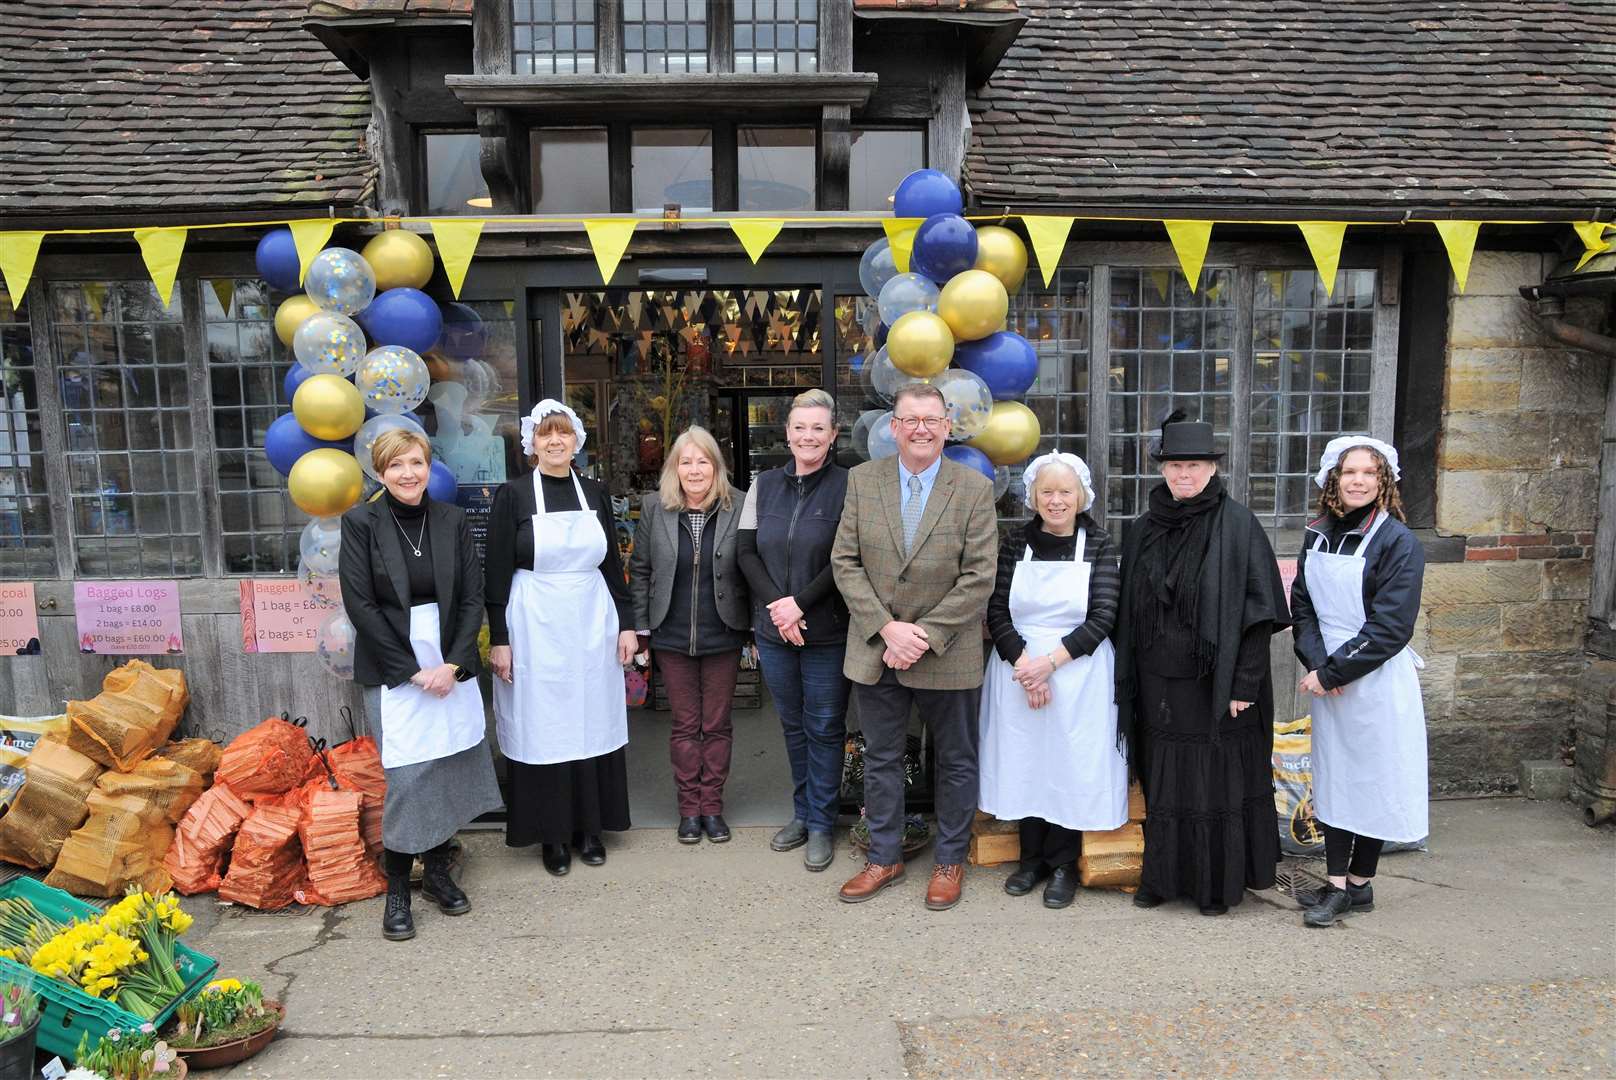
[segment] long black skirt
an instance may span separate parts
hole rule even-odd
[[[1140,669],[1138,683],[1143,736],[1141,780],[1147,803],[1142,886],[1164,898],[1188,898],[1203,906],[1240,904],[1246,888],[1272,888],[1280,849],[1274,814],[1271,753],[1272,737],[1255,704],[1237,718],[1221,717],[1217,739],[1212,736],[1211,678],[1167,678]]]
[[[521,848],[537,843],[572,843],[577,835],[598,835],[605,831],[624,831],[630,828],[629,804],[625,747],[593,758],[537,766],[507,759],[508,784],[506,845]]]

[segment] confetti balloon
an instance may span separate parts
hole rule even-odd
[[[934,309],[949,324],[959,341],[970,341],[985,337],[1004,325],[1008,311],[1008,294],[1002,282],[992,274],[982,270],[970,269],[956,275],[943,286]]]
[[[360,253],[373,270],[376,290],[382,291],[400,287],[420,289],[430,280],[435,265],[431,248],[419,234],[403,229],[390,229],[372,238]]]
[[[293,412],[300,426],[314,438],[332,441],[348,438],[356,432],[365,419],[364,404],[357,389],[348,379],[332,374],[315,374],[301,384],[293,400]]]
[[[353,452],[365,477],[376,481],[377,475],[372,464],[372,447],[377,438],[386,431],[396,429],[406,429],[425,435],[424,429],[413,416],[405,415],[382,414],[367,420],[360,428],[355,436]]]
[[[943,395],[948,414],[952,422],[950,438],[961,441],[974,438],[986,429],[993,405],[993,395],[988,385],[975,373],[954,367],[929,380]]]
[[[294,334],[292,348],[300,364],[317,374],[323,373],[347,377],[355,371],[365,356],[366,344],[363,332],[355,322],[343,314],[323,310],[303,320]]]
[[[430,387],[430,375],[423,359],[412,350],[401,346],[391,345],[372,350],[364,359],[356,375],[356,383],[366,406],[378,414],[398,414],[411,411],[423,402]]]
[[[891,327],[903,315],[913,311],[936,311],[940,293],[937,285],[923,275],[916,273],[904,273],[893,276],[882,288],[878,300],[882,322]]]
[[[354,655],[355,631],[345,612],[340,609],[328,617],[319,628],[316,640],[316,653],[320,662],[332,675],[345,680],[352,680],[354,673]]]
[[[978,245],[974,268],[991,273],[1003,283],[1008,293],[1014,293],[1020,288],[1028,269],[1028,252],[1021,238],[1013,231],[1002,226],[985,226],[976,230]]]
[[[899,388],[908,383],[921,381],[898,370],[892,362],[887,350],[884,348],[877,351],[865,365],[867,383],[875,399],[888,404],[892,403]]]
[[[1020,402],[1010,401],[996,401],[985,430],[967,444],[982,451],[996,465],[1009,465],[1019,463],[1031,455],[1036,448],[1041,432],[1039,421],[1030,408]]]
[[[996,501],[1000,499],[1014,486],[1020,486],[1016,478],[1016,471],[1007,466],[1000,465],[996,468],[993,479],[994,483],[994,497]],[[1017,493],[1017,502],[1021,499],[1021,493]]]
[[[931,311],[912,311],[900,317],[891,327],[885,349],[895,369],[916,378],[928,378],[944,371],[953,357],[955,345],[953,334],[946,322]]]
[[[321,310],[305,293],[287,298],[278,306],[274,319],[275,332],[282,344],[290,348],[293,344],[295,332],[305,320]]]
[[[341,601],[340,580],[335,570],[329,573],[320,572],[305,559],[300,559],[297,571],[297,579],[304,587],[311,602],[319,609],[329,610],[340,606]]]
[[[884,236],[869,245],[861,258],[859,270],[860,283],[869,297],[873,299],[879,297],[882,288],[888,280],[898,273],[888,239]]]
[[[337,247],[324,250],[312,260],[304,282],[306,294],[322,309],[348,315],[355,314],[369,305],[376,294],[376,277],[371,267],[360,254],[349,249]]]
[[[337,574],[338,570],[341,536],[341,521],[338,516],[312,518],[305,526],[300,535],[299,544],[301,564],[308,566],[313,573],[327,575]]]
[[[878,460],[895,455],[898,451],[895,434],[892,430],[892,411],[884,411],[870,426],[868,440],[868,452],[871,460]]]
[[[319,517],[339,515],[354,505],[360,497],[362,486],[362,473],[353,455],[336,449],[322,448],[306,453],[294,464],[288,477],[288,493],[295,505],[309,515]]]

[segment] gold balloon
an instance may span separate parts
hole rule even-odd
[[[431,247],[416,233],[401,229],[392,229],[375,236],[363,248],[361,255],[375,272],[377,293],[396,287],[422,288],[430,279],[435,264]]]
[[[954,335],[948,324],[936,314],[929,311],[919,310],[905,313],[890,327],[886,343],[888,356],[894,367],[904,374],[917,378],[929,378],[940,373],[950,365],[954,351]]]
[[[356,459],[351,454],[332,448],[319,448],[304,454],[294,465],[288,477],[288,492],[294,503],[307,514],[316,517],[340,515],[355,504],[362,494],[363,475]]]
[[[993,405],[985,430],[966,444],[984,452],[995,465],[1011,465],[1026,460],[1036,449],[1042,430],[1034,412],[1024,404],[1016,401],[997,401]]]
[[[296,331],[305,319],[321,310],[315,302],[304,293],[291,297],[281,303],[277,309],[274,320],[276,334],[282,344],[290,348]]]
[[[296,390],[292,404],[293,412],[299,425],[314,438],[329,441],[343,439],[353,435],[365,421],[363,398],[353,382],[334,374],[316,374],[305,380]]]
[[[980,339],[992,333],[1004,323],[1008,312],[1008,294],[1003,283],[994,275],[984,270],[972,269],[957,274],[943,286],[938,301],[937,312],[947,323],[958,340],[967,341]]]
[[[1012,293],[1018,290],[1025,276],[1028,265],[1028,252],[1021,238],[1010,229],[1000,226],[985,226],[977,229],[978,253],[974,268],[990,272],[1003,283],[1007,291]]]

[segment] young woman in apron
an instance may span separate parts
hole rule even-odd
[[[980,807],[1000,819],[1021,819],[1021,866],[1004,885],[1011,895],[1024,895],[1047,876],[1043,902],[1052,909],[1068,906],[1076,894],[1081,832],[1115,830],[1127,821],[1127,763],[1117,744],[1113,646],[1108,638],[1115,621],[1120,581],[1109,540],[1085,512],[1094,497],[1087,465],[1074,454],[1059,453],[1036,458],[1024,471],[1025,501],[1037,516],[1008,535],[1001,546],[997,580],[987,617],[997,656],[988,663],[982,691],[979,757]]]
[[[378,733],[387,786],[382,822],[389,896],[383,914],[383,934],[392,941],[415,936],[410,900],[410,874],[416,854],[425,854],[422,894],[450,916],[469,911],[469,900],[450,875],[451,841],[458,828],[502,805],[489,750],[481,695],[475,677],[479,666],[477,639],[482,624],[483,590],[470,529],[459,507],[433,501],[426,494],[431,445],[419,432],[397,431],[383,434],[372,447],[373,463],[386,491],[382,498],[353,508],[343,516],[339,570],[345,611],[355,630],[354,679],[364,687],[364,703],[371,730]]]
[[[1322,489],[1320,518],[1308,525],[1292,594],[1296,654],[1309,670],[1299,688],[1314,695],[1312,738],[1314,808],[1325,835],[1329,885],[1302,899],[1305,925],[1324,928],[1348,913],[1373,910],[1372,882],[1383,843],[1421,841],[1428,834],[1428,788],[1425,720],[1417,672],[1424,663],[1409,646],[1419,612],[1424,564],[1422,548],[1402,520],[1397,452],[1390,445],[1364,436],[1343,436],[1328,443],[1315,481]]]
[[[536,470],[501,487],[492,510],[486,564],[495,714],[499,744],[509,766],[508,845],[540,844],[545,869],[558,877],[569,872],[573,848],[586,865],[601,865],[607,858],[601,833],[629,828],[625,748],[628,736],[622,668],[636,649],[627,593],[605,489],[574,474],[571,460],[586,438],[580,421],[569,407],[547,398],[522,421],[523,447]]]

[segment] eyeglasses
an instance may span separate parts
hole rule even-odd
[[[907,432],[914,432],[924,425],[928,431],[936,432],[942,430],[948,423],[948,417],[894,417],[894,421]]]

